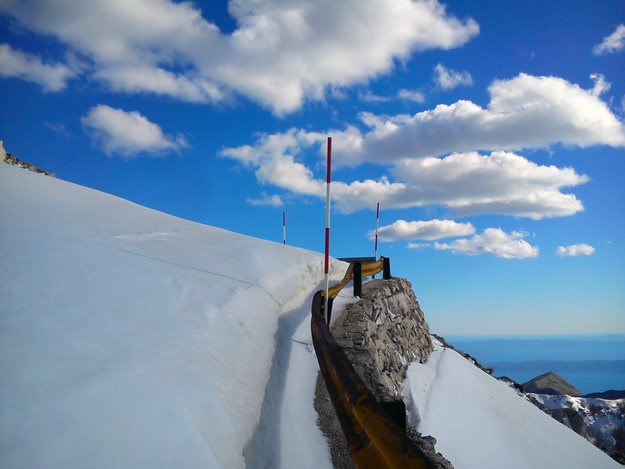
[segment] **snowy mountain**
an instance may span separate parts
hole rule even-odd
[[[625,463],[625,399],[606,399],[586,396],[582,397],[563,394],[550,394],[530,393],[529,395],[532,401],[554,418],[584,437],[594,444],[608,453],[621,463]]]
[[[105,194],[0,163],[0,375],[0,466],[9,468],[136,467],[268,467],[331,468],[328,445],[317,426],[313,403],[317,364],[310,342],[310,300],[322,281],[322,255],[178,219]],[[438,440],[437,448],[457,467],[619,467],[609,457],[520,397],[513,389],[487,375],[455,352],[438,346],[425,364],[413,363],[403,390],[412,423]],[[332,265],[335,279],[341,277],[347,265],[336,260]]]

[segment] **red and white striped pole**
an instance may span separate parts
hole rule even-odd
[[[378,254],[378,238],[379,218],[379,214],[380,204],[381,203],[377,202],[376,211],[376,218],[375,235],[374,254],[374,258],[377,262]],[[375,274],[373,274],[372,278],[375,278]]]
[[[325,283],[324,312],[326,316],[326,322],[329,318],[328,303],[329,305],[329,265],[330,235],[330,196],[331,174],[331,145],[332,141],[330,136],[327,139],[327,167],[326,190],[326,216],[325,239],[325,260],[324,265]]]
[[[284,211],[282,215],[283,229],[283,244],[286,245],[286,215]]]
[[[375,245],[374,250],[375,254],[375,258],[377,261],[378,245],[378,236],[379,220],[380,204],[381,203],[377,202],[376,213],[376,218],[375,239]]]

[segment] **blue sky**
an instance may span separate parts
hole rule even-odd
[[[372,255],[376,203],[380,201],[380,254],[391,257],[394,274],[410,278],[433,331],[443,334],[625,333],[625,120],[625,1],[419,1],[401,0],[176,2],[157,0],[83,2],[27,0],[0,2],[0,138],[10,153],[56,173],[59,178],[101,190],[174,215],[281,243],[283,211],[287,214],[287,243],[318,251],[323,251],[325,140],[333,136],[332,254],[337,257]]]

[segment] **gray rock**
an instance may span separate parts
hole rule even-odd
[[[37,173],[55,177],[55,174],[48,171],[42,169],[30,163],[22,161],[10,153],[6,151],[1,140],[0,141],[0,161],[4,163],[17,166]]]
[[[378,400],[385,401],[399,399],[407,367],[414,360],[425,361],[433,349],[428,327],[409,281],[397,278],[391,280],[373,280],[363,285],[363,298],[358,302],[348,305],[341,316],[333,323],[333,330],[336,340],[343,348],[356,369]]]
[[[373,280],[363,285],[363,298],[359,301],[348,305],[332,325],[333,335],[344,351],[357,372],[379,402],[387,402],[401,399],[401,392],[408,365],[416,360],[424,362],[433,350],[429,329],[409,281],[395,278],[390,280]],[[349,468],[354,467],[329,398],[323,381],[320,377],[317,384],[315,404],[319,417],[319,425],[330,442],[333,464],[336,468]],[[449,469],[454,467],[434,448],[435,438],[421,435],[414,427],[408,426],[407,434],[424,452],[433,467]]]

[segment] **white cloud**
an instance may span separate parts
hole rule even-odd
[[[326,134],[310,133],[300,130],[292,129],[283,134],[265,135],[260,137],[256,146],[245,145],[240,147],[223,149],[220,153],[221,156],[234,159],[247,166],[254,168],[258,182],[263,185],[270,184],[290,191],[296,194],[325,198],[325,175],[317,177],[304,163],[296,160],[296,156],[302,153],[307,149],[325,142]],[[391,200],[406,188],[404,183],[392,183],[383,177],[376,181],[371,179],[346,183],[339,180],[332,180],[332,197],[337,203],[338,210],[350,212],[375,205],[378,201]],[[333,153],[337,152],[337,146],[333,141]]]
[[[625,147],[625,126],[599,97],[610,86],[601,75],[593,75],[594,87],[588,91],[557,77],[535,77],[522,74],[513,79],[496,81],[490,86],[491,102],[486,109],[467,101],[438,106],[432,110],[410,115],[380,116],[370,113],[360,114],[361,123],[369,129],[365,133],[353,124],[341,130],[309,131],[294,128],[284,133],[261,136],[255,144],[223,149],[222,154],[255,168],[259,182],[278,186],[296,193],[323,197],[323,178],[314,175],[313,169],[321,164],[326,136],[333,136],[335,170],[368,162],[388,167],[390,174],[377,180],[341,181],[341,172],[333,186],[333,196],[340,211],[349,212],[374,206],[378,200],[389,207],[440,206],[450,208],[452,215],[495,213],[537,219],[572,215],[584,209],[581,200],[563,190],[588,182],[589,178],[570,168],[539,165],[518,154],[496,148],[539,148],[558,143],[581,147],[600,144]],[[486,154],[471,150],[476,148],[495,149]],[[313,161],[306,161],[312,153]]]
[[[587,176],[577,174],[572,168],[562,168],[538,165],[517,154],[506,152],[494,152],[489,155],[482,155],[476,152],[453,154],[444,158],[426,158],[400,161],[392,170],[395,175],[407,183],[409,188],[402,194],[410,206],[410,201],[418,202],[422,205],[443,205],[450,208],[455,215],[468,215],[480,213],[497,213],[536,219],[572,215],[584,209],[581,203],[573,194],[561,193],[562,188],[576,186],[589,181]]]
[[[491,99],[487,109],[468,101],[462,100],[450,105],[441,104],[432,109],[412,115],[380,116],[365,112],[361,116],[362,122],[369,128],[367,132],[352,136],[352,147],[343,149],[350,161],[391,162],[406,158],[418,158],[477,150],[509,150],[529,148],[540,148],[559,143],[584,147],[600,144],[618,147],[625,146],[625,125],[600,98],[599,94],[609,86],[600,75],[593,75],[595,83],[591,90],[586,90],[559,77],[538,77],[522,74],[512,79],[495,81],[489,88]]]
[[[95,78],[108,84],[112,90],[119,92],[135,93],[146,92],[173,97],[182,101],[202,103],[219,101],[223,99],[224,95],[218,86],[210,81],[200,77],[191,77],[181,74],[177,74],[157,67],[142,65],[131,65],[116,67],[112,66],[94,73]]]
[[[276,2],[268,0],[238,0],[229,2],[229,11],[238,28],[230,34],[225,34],[214,24],[202,17],[201,11],[190,2],[173,2],[168,0],[101,1],[96,4],[89,2],[32,0],[0,3],[0,11],[13,16],[25,27],[35,32],[56,37],[74,51],[89,59],[92,65],[91,76],[109,85],[113,90],[129,92],[152,92],[190,101],[209,102],[220,100],[232,92],[242,94],[281,115],[296,110],[307,100],[322,100],[327,89],[352,85],[391,71],[396,59],[403,59],[415,52],[431,49],[449,49],[463,45],[479,33],[479,27],[473,19],[460,20],[449,14],[437,0],[396,0],[390,3],[385,0],[305,0]]]
[[[256,199],[248,198],[247,201],[250,205],[257,206],[266,206],[279,207],[284,205],[282,198],[278,195],[270,195],[263,193],[261,197]]]
[[[421,92],[414,90],[401,89],[397,94],[398,98],[405,100],[412,101],[419,103],[423,103],[425,100],[425,96]]]
[[[583,210],[583,204],[572,194],[564,194],[561,189],[578,185],[589,181],[587,176],[577,174],[573,169],[538,165],[519,155],[507,152],[494,152],[487,156],[475,152],[456,154],[443,158],[426,158],[400,161],[390,170],[397,180],[391,182],[387,177],[371,180],[345,182],[340,180],[341,142],[347,141],[332,133],[334,160],[339,162],[332,185],[332,195],[338,210],[349,212],[372,207],[379,201],[386,207],[395,208],[422,206],[445,206],[458,215],[496,213],[537,219],[571,215]],[[317,163],[327,134],[291,129],[287,133],[261,136],[257,144],[225,149],[220,153],[255,169],[258,183],[273,185],[292,192],[321,198],[325,196],[325,183],[321,170],[316,177],[305,161],[305,155],[312,152]]]
[[[442,64],[438,63],[434,69],[434,81],[438,87],[444,90],[449,90],[461,86],[470,86],[474,83],[469,72],[465,71],[461,72],[446,68]]]
[[[14,49],[9,44],[0,44],[0,76],[7,78],[18,78],[38,84],[46,91],[51,92],[56,92],[64,90],[68,80],[76,75],[75,71],[67,65],[60,63],[45,64],[40,57]]]
[[[590,74],[590,78],[595,81],[594,88],[589,92],[593,95],[598,97],[602,94],[606,92],[611,88],[611,84],[605,80],[605,77],[601,74]]]
[[[407,221],[399,219],[390,225],[383,226],[378,229],[378,237],[380,241],[413,240],[435,240],[445,238],[471,235],[476,231],[471,223],[459,223],[452,220],[441,220],[437,219],[425,221]],[[371,231],[368,236],[373,239],[375,232]]]
[[[577,244],[568,246],[565,247],[561,246],[557,248],[557,254],[560,256],[570,256],[591,255],[595,252],[595,248],[587,244]]]
[[[524,240],[525,233],[516,231],[509,234],[498,228],[489,228],[484,230],[482,234],[479,234],[467,239],[459,239],[449,243],[435,243],[434,248],[440,250],[451,250],[453,253],[471,255],[492,254],[497,257],[511,259],[520,259],[537,257],[539,253],[538,248],[533,246]]]
[[[619,24],[616,28],[614,32],[608,36],[604,38],[602,42],[593,48],[593,55],[602,55],[615,53],[619,52],[625,48],[625,24]]]
[[[117,154],[129,158],[141,153],[146,153],[160,155],[172,151],[176,152],[188,146],[184,137],[180,135],[173,137],[165,135],[159,126],[136,111],[129,112],[104,105],[98,105],[90,109],[89,113],[81,119],[82,125],[102,147],[107,155]]]

